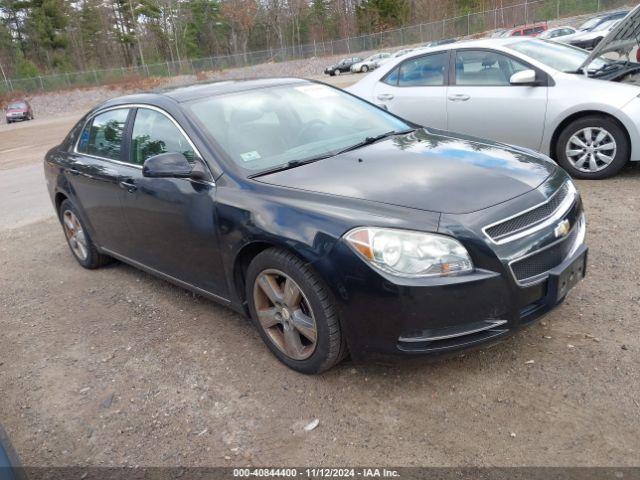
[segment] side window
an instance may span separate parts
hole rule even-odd
[[[455,84],[459,85],[476,86],[506,86],[510,85],[510,79],[513,74],[522,70],[529,69],[526,65],[516,61],[507,56],[497,53],[489,51],[457,51],[456,56],[455,68],[456,74]]]
[[[398,82],[398,77],[399,67],[397,67],[394,69],[385,76],[382,81],[388,85],[397,86]]]
[[[138,165],[142,165],[146,159],[152,156],[163,153],[183,153],[190,162],[195,162],[196,155],[186,138],[174,124],[171,120],[161,113],[147,108],[139,108],[136,115],[132,133],[131,146],[131,162]]]
[[[434,54],[411,59],[404,62],[400,65],[398,75],[398,86],[443,86],[445,83],[445,73],[448,62],[448,52]]]
[[[109,159],[119,160],[121,156],[120,154],[124,129],[129,111],[129,109],[116,109],[95,116],[85,127],[80,137],[78,148],[78,152]]]

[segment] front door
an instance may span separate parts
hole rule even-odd
[[[447,123],[446,100],[448,63],[449,53],[445,51],[407,59],[391,71],[375,86],[373,102],[385,108],[391,112],[414,123],[422,126],[445,129]]]
[[[547,106],[548,86],[523,86],[510,84],[511,75],[516,72],[533,68],[496,51],[482,50],[458,50],[455,54],[455,74],[447,93],[447,129],[451,131],[502,142],[536,150],[540,149],[544,129]]]
[[[180,178],[147,178],[142,175],[142,170],[137,168],[128,180],[131,186],[123,191],[122,201],[125,215],[131,234],[131,247],[126,256],[160,272],[219,296],[227,297],[227,288],[218,245],[215,193],[214,183]],[[147,158],[162,153],[183,153],[191,163],[203,162],[185,135],[168,115],[158,110],[139,107],[135,113],[129,150],[129,161],[136,166],[142,166]]]

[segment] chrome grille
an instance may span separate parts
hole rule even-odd
[[[501,222],[485,228],[485,234],[489,236],[492,240],[497,242],[505,239],[513,235],[533,227],[542,222],[553,215],[570,193],[569,183],[564,183],[545,203],[525,212]]]

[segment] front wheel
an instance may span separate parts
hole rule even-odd
[[[361,71],[363,73],[367,73],[369,69],[367,65],[363,65],[365,66],[362,66]]]
[[[309,374],[317,374],[330,368],[343,359],[346,354],[346,345],[335,307],[330,295],[320,280],[310,267],[289,252],[273,248],[264,251],[254,258],[248,269],[246,292],[251,316],[263,340],[272,352],[282,363],[299,372]]]
[[[577,119],[572,122],[561,132],[556,145],[556,158],[559,164],[573,177],[583,179],[602,179],[610,177],[619,172],[629,159],[630,155],[630,143],[624,131],[615,120],[601,115],[593,115]]]
[[[334,73],[335,76],[339,76],[341,74],[341,70],[337,69],[336,69]]]

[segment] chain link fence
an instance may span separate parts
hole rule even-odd
[[[120,82],[139,77],[168,77],[258,65],[259,64],[333,55],[349,55],[361,52],[423,43],[447,38],[473,36],[488,31],[541,21],[546,21],[616,9],[629,4],[630,0],[535,0],[516,5],[474,13],[367,35],[268,50],[254,51],[238,54],[151,64],[134,67],[123,67],[13,79],[1,79],[0,93],[15,91],[35,92]]]

